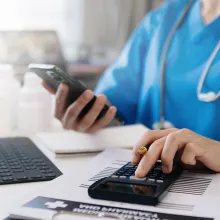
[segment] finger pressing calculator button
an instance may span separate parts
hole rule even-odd
[[[134,180],[141,181],[146,180],[146,178],[137,178],[136,176],[132,176],[131,175],[130,180]]]

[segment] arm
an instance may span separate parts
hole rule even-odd
[[[116,106],[118,111],[126,121],[127,125],[128,124],[134,123],[137,109],[137,104],[139,97],[139,91],[144,65],[144,61],[147,51],[147,45],[149,42],[149,37],[147,33],[146,26],[147,16],[133,34],[126,45],[117,61],[106,71],[96,87],[95,92],[97,94],[102,94],[106,95],[109,101],[115,106]]]
[[[95,91],[96,94],[102,94],[106,95],[108,99],[112,104],[116,106],[119,113],[125,120],[127,124],[132,124],[136,122],[137,107],[138,105],[140,88],[141,86],[142,76],[145,72],[145,67],[146,57],[148,53],[148,45],[150,45],[152,40],[154,36],[155,31],[161,23],[168,8],[170,3],[165,2],[161,7],[147,14],[140,24],[138,28],[134,32],[130,38],[117,61],[105,72],[103,76],[99,82]]]
[[[85,91],[74,103],[69,106],[67,106],[66,102],[69,91],[67,85],[61,85],[56,94],[56,99],[55,116],[61,121],[64,128],[82,132],[93,133],[107,126],[115,116],[117,110],[127,122],[128,125],[136,122],[136,115],[139,96],[139,90],[144,69],[145,57],[147,53],[147,45],[150,44],[151,39],[154,32],[154,28],[160,23],[162,11],[164,7],[148,14],[143,20],[140,25],[133,34],[126,45],[120,57],[106,72],[101,79],[95,91],[96,94],[102,94],[97,96],[96,102],[88,113],[82,119],[78,120],[78,117],[81,111],[91,100],[94,95],[92,91]],[[108,102],[107,97],[111,103],[117,107],[111,106],[105,116],[99,120],[95,120],[104,106]],[[44,85],[50,92],[55,93],[48,86],[44,84]]]

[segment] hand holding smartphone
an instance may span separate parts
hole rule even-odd
[[[75,79],[71,77],[65,73],[60,69],[54,65],[34,64],[30,64],[29,67],[30,71],[36,73],[39,77],[43,79],[47,86],[48,87],[57,92],[57,98],[59,103],[57,103],[56,109],[60,109],[65,108],[65,112],[63,117],[58,117],[68,129],[78,130],[77,125],[80,121],[84,124],[91,124],[94,120],[94,122],[90,128],[91,131],[96,130],[95,128],[106,126],[113,118],[123,125],[123,121],[119,115],[114,113],[115,109],[114,107],[111,107],[104,103],[107,99],[102,95],[97,97],[83,85],[80,81]],[[74,127],[70,127],[70,123],[71,119],[73,121],[72,126]],[[87,98],[90,94],[90,99]],[[60,106],[64,104],[66,106]],[[75,118],[75,120],[72,119]]]

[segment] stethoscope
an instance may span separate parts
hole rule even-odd
[[[153,129],[159,130],[166,129],[174,127],[171,122],[165,120],[165,82],[166,64],[166,60],[170,44],[171,44],[174,35],[177,30],[182,24],[186,17],[194,1],[195,0],[190,0],[190,1],[184,9],[177,21],[173,26],[168,36],[164,45],[162,54],[161,59],[161,72],[160,93],[160,121],[153,124]],[[213,102],[220,98],[220,90],[217,94],[213,91],[212,91],[205,93],[201,92],[206,78],[212,64],[217,54],[220,50],[220,41],[219,41],[208,60],[200,78],[198,83],[197,90],[197,94],[198,100],[202,101],[203,102]]]

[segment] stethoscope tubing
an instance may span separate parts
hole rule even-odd
[[[166,87],[165,83],[166,79],[166,59],[168,54],[169,48],[175,33],[177,30],[183,23],[191,7],[194,2],[194,0],[190,0],[190,1],[184,9],[183,11],[176,22],[173,26],[165,42],[164,46],[162,50],[161,61],[161,65],[160,70],[161,74],[160,87],[160,122],[158,123],[154,123],[153,128],[155,124],[160,124],[160,128],[161,127],[165,129],[166,128],[165,124],[167,123],[171,125],[173,125],[169,122],[165,121],[165,97]],[[197,96],[200,101],[209,102],[215,101],[220,98],[220,91],[216,94],[213,92],[211,92],[203,95],[207,96],[211,93],[212,93],[213,97],[209,97],[201,99],[202,88],[204,84],[205,80],[210,68],[213,61],[217,54],[220,49],[220,40],[208,60],[204,70],[199,80],[197,88]]]

